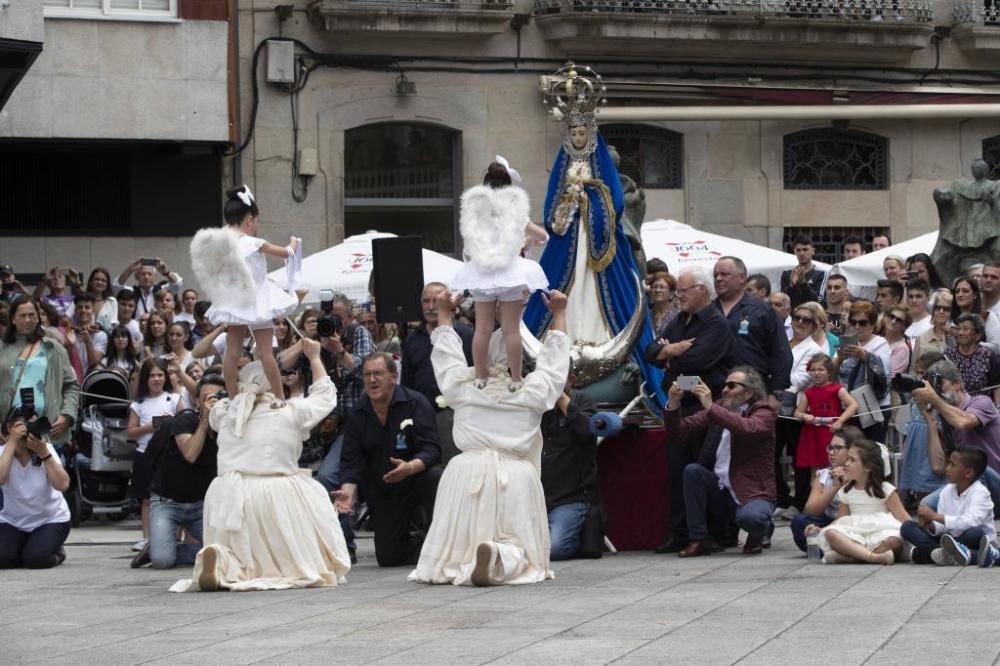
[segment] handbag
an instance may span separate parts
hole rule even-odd
[[[879,401],[874,389],[868,379],[868,364],[859,360],[850,378],[850,385],[854,385],[858,374],[863,369],[863,379],[864,383],[849,391],[851,395],[858,403],[858,419],[862,429],[868,428],[876,424],[885,422]]]
[[[598,559],[602,557],[605,549],[606,521],[606,516],[603,506],[598,497],[594,496],[588,503],[588,511],[581,531],[579,545],[575,557],[583,559]]]

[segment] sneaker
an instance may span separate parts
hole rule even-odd
[[[970,548],[958,542],[950,535],[946,534],[941,539],[941,546],[951,560],[954,565],[961,566],[965,566],[969,564],[971,560]]]
[[[130,547],[133,552],[139,552],[143,550],[149,543],[148,539],[143,538],[137,541]]]
[[[477,586],[489,586],[495,584],[492,575],[497,565],[499,557],[499,553],[496,544],[491,542],[483,542],[476,548],[476,563],[473,571],[471,575],[471,582]]]
[[[992,568],[1000,558],[1000,549],[994,546],[990,538],[986,534],[980,540],[977,559],[978,566],[982,568]]]
[[[899,558],[897,558],[897,562],[905,563],[906,562],[913,562],[913,552],[915,548],[912,544],[905,543],[900,550]]]
[[[941,548],[932,549],[930,556],[932,562],[939,566],[952,566],[953,563],[947,553]]]

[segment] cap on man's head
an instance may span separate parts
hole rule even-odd
[[[0,275],[10,275],[15,274],[11,266],[4,264],[0,264]]]

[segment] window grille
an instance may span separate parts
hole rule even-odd
[[[621,159],[618,168],[619,172],[632,178],[640,187],[654,189],[678,189],[683,187],[683,135],[673,131],[646,125],[634,124],[602,125],[601,131],[609,145],[615,147]]]
[[[983,140],[982,145],[982,157],[989,166],[989,172],[987,177],[992,180],[1000,180],[1000,134]]]
[[[784,189],[822,190],[882,190],[888,188],[888,142],[886,138],[864,132],[831,128],[800,131],[784,136]]]

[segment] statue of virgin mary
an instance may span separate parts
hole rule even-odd
[[[599,76],[586,66],[581,75],[570,62],[547,81],[546,102],[562,114],[563,141],[550,175],[544,207],[544,226],[550,237],[539,261],[552,287],[568,294],[568,332],[576,350],[575,371],[587,384],[613,372],[628,352],[641,368],[649,393],[658,392],[657,400],[662,406],[661,371],[645,363],[641,352],[655,338],[632,252],[620,220],[624,203],[619,177],[606,142],[597,129],[596,114],[606,92]],[[529,300],[523,320],[532,334],[540,339],[549,325],[549,313],[537,292]],[[616,357],[617,364],[607,362]]]

